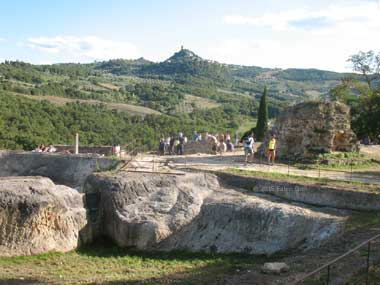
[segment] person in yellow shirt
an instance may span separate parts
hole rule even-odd
[[[273,133],[270,138],[268,143],[267,154],[268,160],[268,164],[272,164],[273,165],[275,160],[276,142],[275,136]]]

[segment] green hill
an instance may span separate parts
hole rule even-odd
[[[170,117],[172,121],[186,120],[186,124],[193,125],[192,129],[213,131],[234,130],[255,118],[260,97],[264,86],[268,86],[269,104],[269,117],[274,117],[284,106],[306,100],[327,97],[330,89],[339,83],[340,78],[348,75],[334,72],[311,69],[273,69],[254,66],[228,65],[204,59],[187,49],[182,49],[164,61],[156,63],[142,58],[134,60],[120,59],[84,64],[71,63],[47,65],[34,65],[22,62],[7,61],[0,64],[0,82],[1,100],[10,100],[9,96],[19,96],[16,101],[19,107],[26,105],[35,108],[45,99],[51,103],[50,108],[61,110],[67,102],[69,107],[76,103],[80,106],[89,105],[90,110],[103,103],[107,112],[122,112],[124,116],[130,116],[152,114]],[[9,143],[1,143],[7,140],[7,130],[1,130],[0,145],[10,147]],[[17,147],[30,148],[36,140],[26,140],[25,143],[17,143]],[[162,131],[169,132],[181,132],[179,124]],[[106,143],[106,140],[89,139],[88,144]],[[0,115],[0,123],[10,119]],[[51,134],[46,133],[45,140],[50,141]],[[58,135],[53,142],[62,142]],[[26,126],[32,137],[34,131]],[[153,128],[160,134],[160,128]],[[12,134],[17,134],[16,130],[12,129]],[[29,99],[35,99],[33,105]],[[23,120],[19,117],[12,120]],[[156,125],[152,120],[148,123]],[[119,137],[116,133],[113,137]]]

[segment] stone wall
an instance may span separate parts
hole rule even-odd
[[[99,146],[95,147],[89,146],[79,146],[79,153],[84,154],[98,154],[107,156],[111,156],[113,154],[112,151],[113,146]],[[63,153],[69,151],[73,154],[75,150],[75,146],[69,145],[54,145],[54,146],[57,150],[57,152],[59,152]]]
[[[225,173],[215,173],[228,185],[235,187],[243,188],[256,193],[263,193],[286,199],[292,201],[305,203],[305,204],[349,210],[372,211],[378,211],[380,208],[380,196],[378,192],[360,191],[352,189],[347,189],[348,187],[342,186],[341,189],[319,184],[318,185],[287,182],[285,181],[278,181],[271,179],[256,177],[250,177]]]
[[[185,144],[185,154],[195,154],[199,153],[208,154],[212,154],[216,153],[212,150],[213,145],[212,142],[205,140],[195,142],[191,141]]]
[[[272,129],[268,132],[264,141],[258,152],[264,153],[271,133],[276,134],[277,146],[277,155],[280,157],[286,157],[290,156],[303,158],[312,157],[319,153],[323,153],[335,151],[352,151],[356,149],[357,145],[357,139],[350,126],[350,108],[343,104],[338,102],[316,102],[305,102],[286,108],[277,118]]]

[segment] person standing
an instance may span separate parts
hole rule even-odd
[[[267,153],[268,159],[268,164],[274,165],[275,157],[276,153],[276,141],[275,136],[276,135],[272,134],[269,140],[268,145],[268,149]]]
[[[253,133],[252,131],[244,140],[244,145],[245,159],[245,163],[249,162],[248,156],[249,158],[250,156],[250,162],[253,162],[254,157],[253,146],[254,142]]]
[[[227,145],[226,143],[227,148],[227,152],[233,152],[234,151],[234,147],[233,143],[229,140],[227,140]]]
[[[175,147],[174,143],[175,145],[176,138],[175,140],[175,135],[172,135],[170,141],[169,147],[170,151],[169,153],[170,155],[174,155],[176,151]]]
[[[186,142],[186,138],[184,137],[182,132],[180,132],[179,135],[178,139],[179,143],[178,146],[178,150],[177,154],[182,155],[184,154],[184,145]]]
[[[165,153],[165,142],[164,138],[161,138],[159,144],[159,146],[158,151],[159,155],[164,155]]]
[[[235,146],[238,146],[238,142],[239,144],[238,139],[238,134],[236,131],[234,134],[234,138]]]

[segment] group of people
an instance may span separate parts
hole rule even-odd
[[[245,163],[252,162],[253,164],[254,158],[254,152],[255,154],[254,144],[255,140],[253,131],[249,135],[244,138],[243,139],[243,144],[245,156]],[[268,160],[268,164],[274,165],[275,158],[276,154],[276,138],[274,134],[271,134],[271,135],[266,146],[266,155]]]
[[[230,152],[234,151],[235,147],[238,143],[238,137],[237,133],[234,134],[234,138],[235,144],[232,142],[230,134],[226,133],[219,133],[221,134],[215,136],[213,135],[208,135],[207,133],[207,139],[212,142],[213,145],[212,150],[216,153]]]
[[[230,134],[226,133],[221,133],[216,135],[212,135],[207,133],[203,136],[195,131],[190,139],[194,142],[205,140],[212,143],[212,150],[215,154],[234,151],[239,142],[237,133],[235,133],[232,141]],[[173,135],[166,138],[161,137],[158,150],[160,155],[170,154],[171,155],[183,155],[185,150],[185,145],[188,141],[186,136],[181,132],[177,135]],[[255,140],[254,132],[252,132],[239,141],[243,145],[245,157],[245,163],[254,162],[254,154],[256,151],[254,146]],[[276,152],[276,139],[274,133],[270,137],[266,146],[266,154],[269,164],[273,165],[275,160]]]
[[[52,145],[46,146],[43,144],[39,144],[33,151],[33,152],[37,152],[39,153],[43,152],[48,153],[53,153],[57,151],[57,149]]]
[[[162,155],[168,154],[171,155],[183,155],[184,153],[185,144],[187,143],[187,137],[182,134],[184,133],[180,132],[177,137],[176,135],[169,136],[166,138],[162,138],[160,139],[159,148],[159,154]]]

